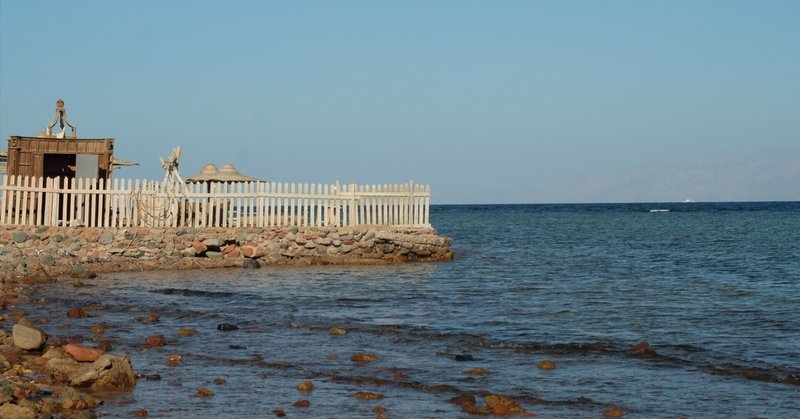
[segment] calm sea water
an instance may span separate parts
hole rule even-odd
[[[489,392],[511,396],[540,417],[599,417],[612,406],[623,407],[627,417],[797,417],[800,412],[800,203],[448,206],[432,208],[433,227],[454,240],[455,261],[447,263],[370,267],[318,267],[107,274],[78,290],[62,280],[40,294],[52,303],[34,308],[50,319],[52,335],[93,342],[89,327],[101,323],[110,326],[102,338],[111,342],[113,352],[129,353],[136,370],[162,379],[139,381],[134,392],[113,397],[98,411],[107,416],[123,416],[133,409],[147,409],[151,417],[265,417],[278,408],[295,417],[374,417],[373,406],[384,405],[390,418],[467,417],[447,400],[464,392]],[[67,319],[63,313],[70,307],[94,304],[104,307],[87,319]],[[164,348],[145,349],[145,336],[164,333],[169,343]],[[361,352],[376,354],[380,360],[366,364],[352,363],[349,356]],[[385,394],[383,401],[358,400],[353,395],[361,390]],[[316,384],[313,393],[299,393],[295,386],[308,379]],[[178,353],[185,357],[178,367],[165,366],[167,355]],[[652,352],[632,354],[630,346],[647,341]],[[556,370],[538,370],[537,362],[547,359],[556,362]],[[148,324],[133,320],[160,312],[160,322]],[[202,399],[194,395],[200,387],[209,387],[216,396]],[[236,323],[240,330],[225,332],[216,330],[219,323]],[[345,336],[330,336],[331,325],[348,329]],[[477,376],[464,373],[480,366],[491,374]],[[179,328],[198,329],[194,336],[178,336]],[[310,399],[310,408],[291,407],[299,399]],[[65,330],[51,326],[67,322]]]

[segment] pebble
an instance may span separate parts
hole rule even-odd
[[[340,327],[338,327],[334,326],[329,329],[329,333],[332,335],[344,335],[348,332],[346,330]]]
[[[351,361],[354,362],[364,363],[371,362],[378,360],[378,356],[374,354],[360,353],[359,354],[355,354],[350,357]]]
[[[355,394],[355,398],[365,400],[379,400],[385,398],[384,394],[369,392],[359,392]]]
[[[155,336],[150,336],[146,338],[146,344],[149,346],[164,346],[166,345],[166,341],[164,336],[162,335],[153,335]]]
[[[197,391],[196,396],[201,397],[210,397],[214,396],[215,393],[211,390],[205,387],[202,387]]]
[[[302,408],[309,407],[310,405],[310,401],[308,400],[302,399],[304,400],[299,400],[292,404],[294,405],[291,406],[296,407],[304,407]]]
[[[313,382],[309,381],[304,381],[297,386],[298,391],[305,392],[309,392],[313,391],[314,387],[314,386]]]
[[[552,370],[556,368],[556,364],[553,361],[549,360],[542,360],[544,361],[540,361],[537,365],[537,368],[544,370]]]
[[[217,330],[222,331],[231,331],[240,329],[235,324],[222,323],[217,326]]]

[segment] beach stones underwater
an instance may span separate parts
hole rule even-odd
[[[232,331],[237,330],[240,328],[239,327],[233,324],[226,323],[222,323],[217,326],[217,330],[222,331]]]

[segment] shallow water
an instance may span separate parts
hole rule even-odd
[[[447,400],[463,392],[490,392],[511,396],[540,417],[599,417],[612,406],[621,406],[629,417],[793,417],[800,408],[800,203],[759,204],[676,204],[434,207],[430,218],[441,234],[453,237],[456,260],[446,263],[369,267],[333,266],[107,274],[75,290],[69,281],[58,281],[37,293],[49,303],[28,310],[49,318],[49,334],[92,342],[91,325],[108,324],[102,338],[110,341],[114,353],[129,353],[136,370],[161,380],[139,380],[135,391],[110,398],[97,412],[102,415],[124,416],[134,409],[147,409],[151,417],[268,417],[275,408],[300,417],[374,417],[372,406],[385,406],[389,417],[467,417]],[[97,304],[104,308],[83,319],[66,319],[67,308]],[[146,349],[144,339],[153,333],[167,336],[166,347]],[[349,361],[352,354],[360,352],[376,353],[380,360],[363,365]],[[353,395],[361,390],[385,394],[383,401],[357,400]],[[635,355],[628,348],[644,340],[653,351]],[[177,367],[165,366],[166,357],[177,352],[185,357]],[[315,391],[301,394],[295,387],[304,380],[314,381]],[[213,398],[196,398],[195,391],[204,386],[216,392]],[[537,369],[538,361],[552,359],[558,368],[548,371]],[[161,321],[150,324],[133,320],[159,312]],[[479,366],[492,372],[486,376],[467,375],[463,372]],[[225,332],[216,330],[219,323],[237,324],[240,330]],[[345,336],[330,336],[331,325],[348,329]],[[198,329],[194,336],[178,336],[179,328]],[[299,399],[311,400],[308,409],[290,406]]]

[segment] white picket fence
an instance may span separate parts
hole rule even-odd
[[[410,183],[385,185],[296,184],[267,182],[212,183],[177,184],[167,188],[163,182],[145,180],[117,179],[106,183],[101,179],[71,179],[11,176],[3,176],[0,201],[0,225],[66,226],[107,227],[116,228],[138,226],[161,227],[258,227],[281,226],[344,226],[375,225],[429,227],[430,186]]]

